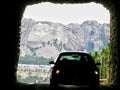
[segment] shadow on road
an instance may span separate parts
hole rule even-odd
[[[53,89],[51,89],[49,84],[17,84],[17,90],[53,90]],[[92,88],[84,87],[77,86],[71,85],[59,85],[58,87],[54,89],[54,90],[92,90],[90,89]],[[120,90],[120,88],[112,86],[113,85],[101,85],[99,89],[92,89],[93,90]]]

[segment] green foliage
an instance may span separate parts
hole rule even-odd
[[[29,64],[42,65],[46,65],[50,63],[48,62],[54,59],[50,58],[40,57],[29,56],[25,56],[23,57],[19,57],[19,64]]]
[[[110,53],[110,43],[108,43],[108,45],[104,48],[103,48],[101,52],[97,52],[91,53],[92,56],[96,63],[97,62],[101,62],[101,66],[98,67],[100,71],[100,78],[107,78],[108,72],[108,66]]]
[[[93,58],[95,61],[95,63],[99,62],[102,64],[99,66],[98,67],[100,71],[100,78],[107,78],[108,72],[108,67],[110,52],[110,48],[109,50],[110,46],[110,43],[108,43],[108,45],[104,48],[103,48],[101,52],[96,52],[90,53]],[[49,64],[49,61],[53,61],[53,60],[52,56],[51,58],[39,57],[30,56],[27,56],[23,57],[19,57],[19,64],[32,64],[41,65],[45,65]],[[55,40],[55,44],[57,41],[58,40]]]

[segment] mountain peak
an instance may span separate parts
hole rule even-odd
[[[23,19],[21,23],[21,34],[20,51],[20,55],[23,56],[28,55],[40,57],[41,56],[49,58],[54,56],[61,51],[85,51],[90,52],[99,51],[106,46],[109,41],[110,31],[109,25],[107,24],[99,24],[97,21],[93,20],[88,20],[80,24],[71,23],[67,25],[64,25],[60,23],[55,23],[47,21],[37,21],[30,19]]]

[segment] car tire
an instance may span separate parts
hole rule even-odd
[[[99,90],[99,83],[97,82],[95,83],[91,83],[89,87],[94,90]]]
[[[53,80],[50,80],[50,89],[53,90],[57,90],[58,86],[58,85],[57,81]]]

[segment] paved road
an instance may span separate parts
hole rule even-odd
[[[51,90],[50,87],[50,85],[48,84],[35,84],[27,85],[19,84],[17,87],[19,88],[16,90]],[[59,88],[55,89],[58,90],[92,90],[86,87],[73,86],[67,85],[60,85]],[[99,90],[120,90],[120,88],[118,89],[117,87],[113,87],[109,85],[103,86],[104,85],[100,86]],[[94,88],[93,90],[95,90]]]

